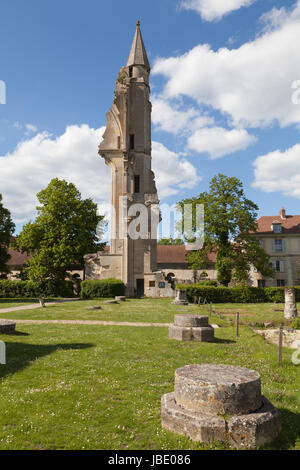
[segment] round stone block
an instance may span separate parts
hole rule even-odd
[[[8,320],[0,320],[0,333],[5,334],[10,334],[15,332],[16,323]]]
[[[293,288],[286,288],[285,291],[285,302],[284,317],[288,319],[290,319],[294,318],[298,316],[295,289]]]
[[[261,382],[259,373],[253,370],[229,365],[209,364],[197,364],[195,365],[188,365],[178,369],[175,372],[175,399],[177,404],[182,407],[207,413],[220,415],[229,414],[242,415],[259,409],[262,403],[261,392]]]
[[[207,327],[208,325],[208,316],[199,315],[187,314],[179,314],[174,316],[174,324],[175,326],[186,327]]]
[[[126,301],[126,297],[124,296],[116,296],[115,299],[117,301]]]

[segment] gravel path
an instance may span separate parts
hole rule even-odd
[[[18,324],[59,324],[82,325],[96,325],[119,326],[127,326],[148,327],[168,327],[170,323],[157,323],[135,322],[124,322],[108,321],[86,320],[32,320],[15,319],[9,320],[14,322]]]
[[[0,314],[3,313],[8,313],[16,311],[25,310],[29,310],[39,308],[41,308],[41,305],[38,303],[34,303],[36,304],[30,304],[16,307],[12,307],[0,309]],[[80,300],[76,298],[74,299],[66,299],[50,302],[46,302],[45,305],[52,305],[60,303],[67,302],[75,301]]]

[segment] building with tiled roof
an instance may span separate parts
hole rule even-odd
[[[188,267],[186,256],[188,252],[186,249],[185,245],[157,245],[157,261],[158,269],[163,271],[165,275],[176,279],[176,282],[193,282],[199,280],[199,279],[204,270],[207,274],[206,279],[215,280],[216,276],[215,264],[216,262],[216,253],[209,253],[206,268],[195,272]],[[10,249],[8,251],[11,257],[7,264],[10,270],[9,279],[17,279],[20,272],[25,263],[30,257],[26,253],[22,253],[16,250]],[[83,280],[83,272],[79,271],[77,266],[77,272]],[[105,253],[110,251],[109,245],[104,248]],[[72,269],[76,269],[75,265]]]
[[[216,280],[217,274],[215,267],[216,259],[216,253],[214,252],[210,253],[207,260],[206,267],[200,270],[196,271],[191,270],[188,266],[186,256],[188,252],[185,245],[157,245],[157,268],[162,271],[166,277],[175,279],[177,283],[182,283],[186,282],[191,283],[199,281],[203,277],[203,273],[206,273],[205,279],[210,280]]]
[[[272,216],[263,216],[257,222],[258,227],[257,231],[254,235],[260,242],[266,252],[269,256],[276,272],[275,279],[265,278],[259,273],[253,271],[252,276],[254,286],[291,286],[300,284],[300,215],[287,215],[283,207],[278,215]]]

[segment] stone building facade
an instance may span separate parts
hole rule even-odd
[[[276,272],[275,278],[265,278],[259,273],[252,269],[250,275],[253,285],[262,287],[275,286],[287,286],[300,285],[300,215],[286,215],[286,211],[283,207],[278,216],[263,216],[258,221],[258,230],[254,235],[259,241],[270,258]]]
[[[114,95],[113,105],[107,115],[107,126],[101,143],[99,147],[99,155],[104,158],[105,162],[111,169],[111,228],[110,251],[91,254],[85,256],[85,273],[86,279],[98,279],[117,278],[124,281],[126,288],[126,295],[130,296],[134,295],[169,296],[173,294],[162,272],[157,272],[157,226],[160,218],[158,198],[154,175],[151,165],[151,109],[149,79],[150,67],[138,22],[127,65],[121,69],[117,78]],[[138,229],[140,235],[136,237],[131,234],[132,227]]]

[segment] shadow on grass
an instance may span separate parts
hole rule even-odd
[[[295,446],[298,439],[299,442],[300,434],[300,414],[291,412],[290,410],[283,408],[278,408],[281,414],[282,422],[282,430],[277,438],[273,442],[273,443],[263,448],[265,449],[276,450],[280,450],[293,449]]]
[[[232,344],[237,342],[235,340],[225,339],[217,338],[215,337],[213,342],[215,343],[224,344]]]
[[[29,333],[19,331],[15,331],[15,332],[7,334],[7,335],[11,337],[14,336],[29,336]]]
[[[10,343],[6,343],[6,365],[0,364],[0,379],[8,375],[13,374],[27,367],[34,361],[40,358],[48,355],[59,350],[77,350],[89,348],[93,346],[93,344],[87,343],[62,344],[44,345],[39,345],[8,342]]]

